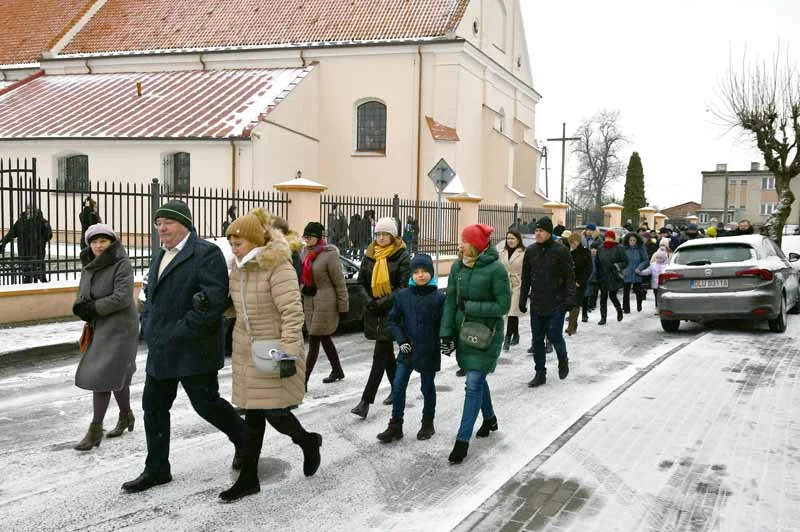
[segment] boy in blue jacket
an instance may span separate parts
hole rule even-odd
[[[435,433],[433,421],[435,413],[436,395],[434,380],[435,375],[440,369],[441,360],[439,330],[443,313],[445,295],[439,291],[434,276],[434,269],[431,257],[425,254],[417,254],[411,262],[410,267],[412,275],[407,288],[401,290],[395,295],[393,305],[388,317],[389,327],[399,347],[396,373],[392,388],[393,402],[392,416],[386,430],[376,436],[381,442],[386,443],[401,439],[407,386],[413,369],[421,373],[421,389],[424,400],[422,423],[417,436],[418,440],[427,440]]]

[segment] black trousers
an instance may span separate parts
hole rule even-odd
[[[250,429],[250,437],[254,438],[256,453],[260,453],[262,448],[265,431],[265,422],[267,422],[277,431],[282,434],[289,436],[295,444],[301,445],[309,435],[291,411],[288,409],[272,409],[266,410],[250,409],[246,410],[245,422]]]
[[[515,316],[508,316],[507,320],[506,337],[514,337],[519,338],[519,318]]]
[[[142,399],[148,453],[145,464],[145,470],[153,475],[170,472],[169,456],[170,436],[170,409],[176,397],[178,384],[182,385],[194,409],[201,417],[226,434],[232,443],[238,448],[244,448],[248,432],[247,427],[231,405],[219,395],[217,373],[160,380],[147,374]]]
[[[608,299],[610,298],[614,307],[618,312],[622,312],[622,307],[618,299],[616,290],[610,291],[604,288],[600,288],[600,307],[601,319],[606,320],[607,316],[607,307]]]
[[[634,292],[637,304],[637,310],[644,299],[643,291],[640,283],[624,283],[623,292],[623,301],[622,303],[624,312],[630,312],[630,296],[632,290]]]
[[[378,341],[375,343],[372,366],[369,377],[362,395],[362,401],[370,404],[374,403],[375,397],[384,373],[384,371],[391,386],[394,381],[396,369],[396,361],[393,350],[393,341]]]
[[[305,379],[307,384],[309,380],[318,359],[320,345],[322,346],[331,366],[332,375],[343,375],[343,371],[338,353],[330,335],[323,336],[311,335],[309,338],[309,347],[306,359],[306,375]]]

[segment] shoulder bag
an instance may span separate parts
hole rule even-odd
[[[268,375],[275,376],[282,378],[290,377],[296,373],[295,357],[280,351],[279,346],[280,341],[276,339],[264,340],[255,339],[252,334],[247,309],[245,289],[247,272],[243,270],[240,270],[241,275],[240,280],[240,292],[245,328],[251,342],[251,354],[253,365],[258,372]]]
[[[490,329],[489,327],[479,322],[470,321],[466,321],[466,311],[462,311],[463,315],[459,331],[459,344],[483,351],[488,349],[492,342],[495,334],[495,328]],[[457,285],[457,301],[461,300],[460,295],[461,275],[459,274]]]

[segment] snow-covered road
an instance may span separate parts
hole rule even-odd
[[[500,427],[490,438],[472,441],[467,459],[461,466],[449,466],[446,458],[453,444],[463,405],[463,380],[455,376],[455,360],[445,359],[437,379],[438,399],[435,437],[423,443],[415,439],[423,405],[416,376],[410,386],[404,440],[382,446],[374,437],[385,428],[391,408],[376,404],[364,422],[348,412],[358,400],[369,370],[372,345],[358,332],[335,338],[347,376],[345,380],[328,386],[319,382],[330,371],[324,356],[318,364],[306,402],[295,411],[308,430],[323,433],[322,466],[314,478],[303,477],[301,450],[268,427],[260,464],[261,493],[231,505],[218,504],[217,494],[236,479],[229,466],[234,449],[224,436],[196,415],[181,390],[172,411],[172,483],[133,496],[122,492],[119,485],[142,472],[146,449],[140,403],[146,353],[141,349],[132,389],[137,428],[118,439],[106,440],[94,451],[79,454],[71,448],[86,430],[91,416],[91,395],[72,384],[77,359],[57,360],[23,368],[4,369],[0,375],[0,455],[3,465],[0,481],[0,520],[4,531],[61,531],[94,530],[180,531],[253,530],[279,526],[283,531],[335,530],[451,530],[585,412],[641,368],[702,331],[698,326],[686,326],[676,335],[663,335],[649,299],[642,314],[628,315],[623,323],[596,326],[597,313],[568,341],[572,372],[566,381],[558,381],[552,354],[548,384],[536,390],[525,387],[532,374],[532,358],[524,354],[531,334],[524,331],[521,345],[503,354],[496,373],[489,378]],[[230,397],[230,368],[220,371],[221,394]],[[113,401],[104,428],[110,429],[117,418]],[[378,399],[385,397],[389,385],[384,381]]]

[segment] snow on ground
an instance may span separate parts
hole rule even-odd
[[[153,531],[254,530],[279,524],[284,531],[347,530],[445,531],[456,525],[588,409],[646,364],[693,336],[700,329],[689,327],[674,335],[665,336],[652,312],[652,297],[641,314],[628,315],[624,323],[596,326],[597,312],[569,341],[572,372],[566,381],[558,381],[552,354],[548,384],[534,391],[525,385],[533,374],[531,357],[524,353],[531,337],[524,319],[522,344],[502,356],[498,368],[489,380],[500,427],[490,438],[471,441],[468,459],[460,466],[448,466],[447,456],[452,447],[463,407],[463,380],[455,376],[455,360],[445,359],[437,380],[438,398],[435,436],[427,442],[416,441],[422,406],[418,377],[413,377],[409,389],[404,440],[382,446],[374,436],[385,428],[391,409],[379,403],[389,389],[385,380],[367,420],[361,420],[348,412],[359,398],[370,368],[373,347],[359,332],[335,337],[347,378],[330,386],[320,383],[330,370],[323,356],[311,379],[309,397],[295,412],[307,429],[323,433],[322,466],[315,478],[303,477],[301,452],[286,438],[268,429],[260,463],[261,493],[231,505],[217,504],[217,494],[236,480],[230,466],[233,450],[227,439],[195,414],[181,389],[172,411],[172,483],[135,495],[123,494],[118,486],[142,472],[146,448],[140,406],[146,353],[142,349],[132,387],[136,429],[115,440],[104,440],[98,449],[80,454],[70,448],[84,434],[91,416],[91,394],[72,385],[77,359],[40,364],[26,370],[7,369],[0,372],[0,455],[5,465],[0,487],[4,531],[119,530]],[[230,368],[220,371],[220,389],[223,397],[230,397]],[[107,431],[116,420],[113,403],[105,422]]]
[[[20,327],[0,328],[0,356],[6,353],[38,347],[54,345],[78,341],[81,335],[84,321],[76,320]]]

